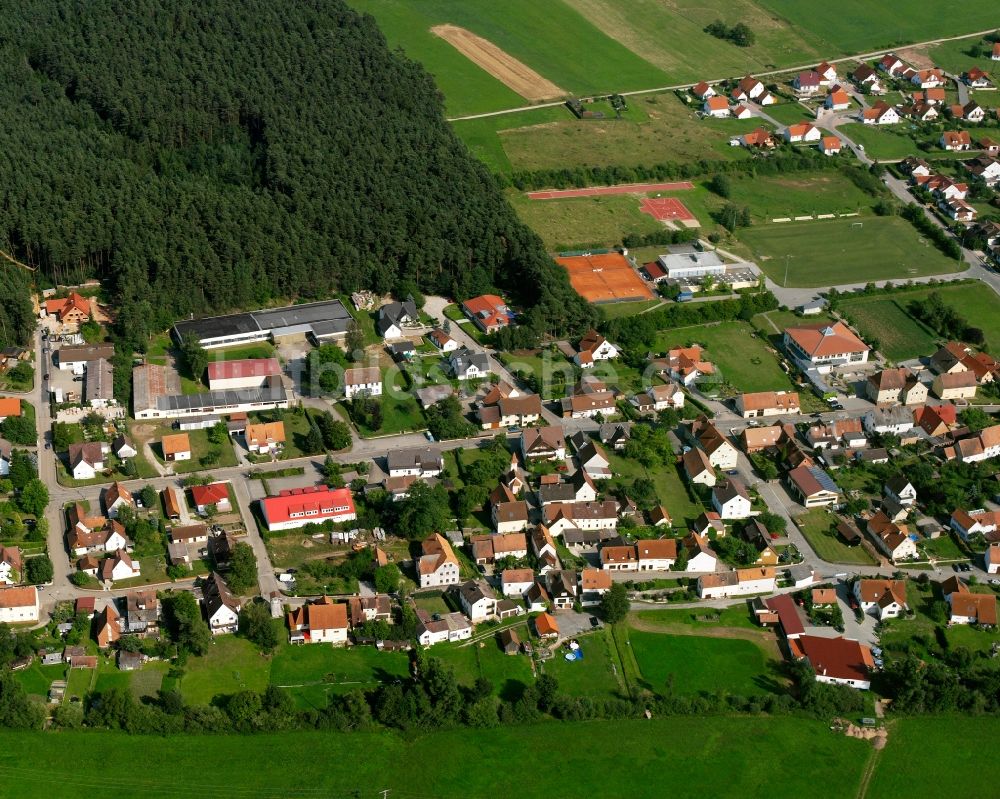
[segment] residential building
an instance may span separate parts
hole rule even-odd
[[[558,624],[553,616],[546,612],[543,612],[533,620],[537,636],[543,639],[549,639],[558,638],[560,633]]]
[[[286,440],[286,433],[283,421],[276,421],[257,424],[248,424],[245,429],[245,440],[250,453],[265,455],[275,455],[283,451]]]
[[[207,515],[210,508],[214,508],[216,513],[228,513],[232,511],[232,506],[229,495],[229,482],[217,482],[201,486],[194,486],[190,489],[193,502],[199,515]]]
[[[707,97],[702,106],[702,113],[708,116],[719,118],[724,118],[730,116],[729,102],[727,98],[719,96]]]
[[[428,334],[428,338],[435,347],[441,352],[446,354],[460,349],[460,344],[443,330],[435,328]]]
[[[868,377],[864,385],[866,398],[879,405],[889,405],[903,403],[909,405],[921,405],[925,403],[927,398],[927,386],[918,380],[910,370],[904,367],[881,370]]]
[[[971,136],[968,131],[962,130],[950,130],[943,132],[939,140],[939,146],[943,149],[949,151],[971,150],[972,142]]]
[[[586,568],[581,571],[580,578],[580,601],[582,606],[587,607],[599,605],[604,594],[612,588],[612,580],[609,573],[601,569]]]
[[[16,546],[0,546],[0,583],[7,585],[13,585],[21,582],[23,574],[23,563],[22,554],[20,548]]]
[[[84,375],[88,363],[104,360],[112,363],[115,352],[114,345],[110,344],[64,346],[54,351],[53,358],[55,363],[61,371],[71,371],[76,375]]]
[[[779,561],[778,553],[772,545],[771,534],[763,524],[757,519],[750,519],[743,525],[740,536],[754,548],[758,556],[756,560],[752,565],[769,566],[777,566]]]
[[[667,409],[679,409],[684,406],[685,396],[683,392],[676,383],[670,382],[649,387],[643,393],[635,394],[631,401],[639,412],[656,412]]]
[[[943,436],[957,426],[957,407],[950,403],[934,406],[928,405],[914,409],[914,418],[917,425],[930,436]]]
[[[166,435],[161,438],[161,452],[166,462],[183,461],[191,460],[191,448],[190,439],[188,433],[179,433],[175,434]]]
[[[636,571],[638,567],[638,559],[635,545],[607,545],[600,548],[600,557],[601,569],[605,571]]]
[[[523,430],[521,437],[521,452],[526,461],[533,460],[564,460],[566,456],[565,440],[562,428],[558,426],[543,426],[545,427],[530,428]]]
[[[607,453],[600,445],[593,441],[589,441],[577,450],[577,460],[583,473],[593,480],[610,478],[612,474]]]
[[[618,527],[618,512],[617,505],[612,499],[599,502],[554,503],[546,506],[543,510],[544,522],[552,535],[558,536],[568,529],[591,530],[612,530]]]
[[[932,385],[932,391],[940,400],[951,400],[970,399],[975,397],[979,385],[975,374],[969,370],[957,373],[936,375]]]
[[[969,511],[962,509],[956,509],[951,516],[949,526],[967,543],[971,537],[977,535],[990,536],[1000,528],[1000,512],[994,511],[988,511],[981,509]]]
[[[718,559],[710,547],[708,537],[692,533],[683,539],[682,543],[686,550],[688,559],[685,570],[689,572],[715,572],[718,564]]]
[[[155,590],[148,589],[128,593],[125,598],[125,612],[122,622],[122,632],[129,634],[144,637],[156,635],[159,630],[159,601]]]
[[[209,531],[207,524],[174,525],[170,531],[170,538],[173,543],[191,544],[208,543]]]
[[[862,124],[878,125],[897,124],[901,120],[896,108],[880,100],[872,104],[871,108],[863,109],[860,116]]]
[[[0,623],[15,624],[29,622],[37,622],[39,618],[39,608],[38,593],[36,587],[32,585],[0,588]]]
[[[670,538],[662,539],[640,539],[635,546],[637,554],[637,567],[639,571],[667,571],[673,566],[677,559],[678,543],[676,539]]]
[[[853,592],[862,611],[873,616],[881,621],[897,617],[908,610],[906,594],[906,584],[904,580],[877,579],[871,579],[859,578],[854,584]]]
[[[489,375],[491,371],[487,354],[480,352],[474,352],[466,348],[451,353],[448,361],[450,370],[456,379],[463,380],[482,379]]]
[[[704,81],[702,81],[692,86],[691,91],[695,98],[703,101],[708,98],[716,95],[716,91],[711,85]]]
[[[686,475],[691,482],[708,486],[714,487],[717,480],[715,471],[704,451],[696,446],[688,450],[681,458]]]
[[[10,442],[0,437],[0,477],[4,477],[9,476],[12,457],[13,446]]]
[[[135,510],[137,506],[132,495],[121,482],[115,481],[103,492],[103,502],[106,514],[109,519],[116,519],[121,508],[125,507]]]
[[[71,290],[67,297],[61,298],[46,299],[41,304],[41,317],[55,317],[61,324],[75,329],[82,323],[89,321],[93,313],[93,309],[90,300]]]
[[[906,526],[893,522],[884,511],[878,511],[867,521],[866,530],[876,547],[893,562],[916,558],[918,553],[915,542],[911,537]]]
[[[542,405],[541,398],[536,394],[523,394],[519,392],[516,396],[500,397],[495,403],[487,404],[485,399],[478,409],[478,415],[482,429],[498,429],[516,426],[526,426],[538,422],[542,415]]]
[[[499,296],[488,294],[471,299],[462,303],[461,307],[463,312],[483,333],[490,334],[496,332],[512,323],[513,316],[507,305]]]
[[[335,646],[348,644],[348,605],[334,601],[325,596],[288,612],[287,617],[291,643],[313,644],[329,643]]]
[[[68,462],[70,472],[74,479],[81,480],[87,480],[95,478],[99,472],[103,471],[105,467],[105,456],[110,452],[110,448],[106,449],[107,445],[101,442],[83,442],[71,444],[68,451]]]
[[[595,330],[591,329],[580,339],[574,361],[577,365],[583,368],[593,367],[594,362],[610,360],[619,357],[619,349]]]
[[[106,649],[119,640],[122,634],[121,623],[121,618],[115,606],[114,601],[109,599],[104,608],[99,612],[95,614],[93,625],[94,637],[100,650]]]
[[[208,364],[207,370],[208,384],[211,391],[237,390],[259,387],[265,384],[270,377],[280,377],[282,373],[280,364],[276,358],[255,358],[224,361],[213,361]]]
[[[546,588],[553,606],[556,610],[567,610],[572,609],[577,600],[579,591],[576,572],[568,570],[553,570],[545,575]]]
[[[797,74],[792,80],[792,85],[798,94],[803,95],[811,95],[817,93],[820,89],[824,79],[819,73],[813,70],[808,70]]]
[[[209,628],[213,635],[235,633],[238,627],[239,615],[241,604],[231,592],[228,585],[218,573],[214,572],[202,581],[202,586],[203,603]]]
[[[854,640],[841,637],[831,638],[803,635],[794,640],[790,647],[795,657],[806,659],[813,671],[817,682],[847,686],[863,690],[871,688],[870,671],[874,666],[870,648]]]
[[[116,436],[111,445],[111,452],[122,461],[137,456],[137,451],[131,441],[123,435]],[[2,443],[0,443],[0,448],[2,448]]]
[[[984,554],[984,569],[989,574],[995,574],[1000,573],[1000,541],[995,541],[988,544]]]
[[[135,578],[141,576],[141,566],[138,560],[133,560],[129,554],[123,549],[119,549],[100,562],[98,570],[98,579],[107,585],[116,581]]]
[[[904,477],[893,477],[886,482],[884,488],[884,495],[888,498],[903,506],[908,507],[915,505],[917,498],[917,493],[915,488],[911,482]]]
[[[294,529],[311,523],[320,524],[328,520],[338,524],[356,519],[355,503],[349,488],[331,488],[321,485],[297,489],[288,489],[280,491],[278,495],[264,498],[260,502],[261,511],[270,531]]]
[[[864,428],[871,434],[887,434],[900,435],[909,431],[914,427],[913,411],[909,408],[904,406],[894,406],[883,408],[876,408],[867,412],[863,418]]]
[[[416,631],[418,642],[425,647],[444,642],[467,640],[472,637],[473,627],[469,620],[462,613],[456,612],[446,614],[434,620],[428,612],[418,608],[417,611],[418,623]]]
[[[787,475],[789,486],[792,492],[806,508],[826,506],[836,504],[840,499],[840,490],[827,472],[816,466],[803,465],[789,471]]]
[[[679,382],[686,387],[690,387],[703,377],[715,375],[717,371],[715,365],[703,357],[704,349],[696,344],[689,347],[673,349],[668,351],[664,370],[671,379]]]
[[[506,569],[501,572],[501,591],[504,596],[522,597],[534,582],[534,572],[529,568],[522,568],[520,569]]]
[[[344,397],[349,400],[357,396],[381,396],[383,389],[381,370],[378,366],[345,369],[344,375]]]
[[[387,469],[390,477],[413,476],[426,479],[439,476],[445,467],[441,453],[431,448],[422,448],[399,450],[391,450],[387,456]]]
[[[497,610],[497,598],[491,586],[483,579],[465,581],[460,585],[458,593],[462,608],[473,624],[480,623],[495,618]]]
[[[394,301],[380,307],[378,313],[376,324],[376,331],[386,340],[402,338],[404,334],[404,328],[413,327],[419,324],[419,312],[414,302],[409,299],[403,302]]]
[[[704,450],[712,466],[717,469],[726,470],[734,469],[738,462],[738,452],[736,448],[705,415],[701,415],[690,425],[690,434],[700,448]]]
[[[955,441],[953,457],[964,462],[977,462],[997,457],[1000,453],[1000,425],[994,425],[983,429],[977,434]]]
[[[827,322],[790,328],[784,331],[784,345],[794,357],[822,370],[834,366],[863,363],[867,362],[869,349],[843,322],[838,321],[831,323]]]
[[[941,584],[941,589],[949,608],[949,624],[962,624],[977,625],[985,627],[997,627],[997,616],[996,595],[992,593],[976,593],[970,592],[966,585],[956,577],[952,577]]]
[[[737,411],[744,419],[787,414],[796,415],[800,413],[799,396],[797,392],[788,391],[747,393],[738,395],[735,402]]]
[[[723,520],[748,518],[751,514],[751,501],[744,485],[738,478],[728,478],[712,488],[712,505]]]
[[[815,142],[820,140],[822,136],[821,131],[815,126],[808,122],[803,122],[788,126],[785,130],[783,135],[786,141],[790,143],[811,142]]]
[[[774,568],[768,567],[754,567],[727,572],[700,575],[697,582],[699,598],[709,599],[774,592],[776,584],[776,574]]]
[[[616,402],[616,395],[611,391],[606,390],[587,393],[576,393],[569,397],[565,397],[561,401],[563,417],[576,419],[589,418],[594,418],[599,415],[606,418],[619,414]]]
[[[436,532],[422,542],[422,553],[417,562],[417,571],[421,588],[451,585],[459,584],[459,564],[449,542]]]

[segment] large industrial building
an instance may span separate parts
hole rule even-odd
[[[178,344],[185,336],[194,335],[204,349],[211,349],[263,341],[311,340],[316,344],[345,337],[353,318],[345,306],[338,300],[324,301],[275,309],[182,321],[174,325],[173,334]]]

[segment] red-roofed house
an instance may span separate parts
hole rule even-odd
[[[713,96],[706,99],[703,105],[703,112],[706,116],[710,116],[720,118],[729,116],[730,112],[728,100],[724,97],[720,96]]]
[[[705,81],[701,81],[693,86],[691,91],[698,100],[705,100],[715,95],[716,93],[713,87]]]
[[[820,151],[825,155],[829,156],[838,155],[842,149],[842,144],[840,140],[837,136],[823,136],[819,145]]]
[[[347,604],[337,603],[325,596],[320,599],[290,611],[287,615],[291,643],[329,643],[335,645],[345,645],[347,641],[348,625]]]
[[[349,489],[345,488],[332,489],[324,485],[298,489],[283,490],[276,496],[261,499],[261,510],[270,531],[298,528],[310,523],[321,523],[328,520],[335,522],[344,522],[354,520],[356,515],[353,497]]]
[[[205,515],[209,506],[214,506],[216,511],[220,513],[226,513],[231,512],[232,506],[229,498],[228,483],[224,482],[218,482],[203,486],[192,486],[191,491],[192,499],[199,514]]]
[[[89,300],[72,291],[66,298],[53,299],[45,300],[43,306],[45,316],[54,316],[60,323],[68,325],[78,325],[89,320],[91,315],[91,306]]]
[[[815,126],[808,122],[803,122],[788,126],[785,131],[784,136],[787,142],[791,143],[804,142],[812,142],[819,141],[822,137],[820,130]]]
[[[462,303],[462,309],[465,314],[482,332],[490,334],[510,325],[511,321],[511,314],[506,304],[498,295],[482,295]]]
[[[870,689],[870,670],[874,664],[870,648],[854,640],[841,637],[827,638],[803,635],[795,640],[795,644],[790,646],[794,655],[806,659],[815,673],[815,681],[848,686],[864,690]]]

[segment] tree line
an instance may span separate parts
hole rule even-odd
[[[324,297],[363,288],[384,293],[408,284],[461,299],[491,290],[507,290],[527,311],[522,321],[540,334],[573,332],[593,323],[593,311],[573,292],[563,271],[548,258],[538,237],[519,220],[485,167],[472,158],[444,121],[442,96],[422,68],[389,48],[372,17],[354,12],[341,0],[293,5],[270,0],[212,0],[182,9],[164,0],[112,1],[82,9],[57,0],[28,0],[0,18],[0,105],[8,122],[0,133],[5,202],[0,203],[0,249],[39,269],[40,283],[70,283],[89,276],[102,279],[117,310],[115,330],[122,342],[141,350],[149,335],[165,329],[177,318]],[[30,330],[27,280],[4,271],[0,286],[0,340],[24,341]]]

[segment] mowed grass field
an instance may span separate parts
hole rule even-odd
[[[793,26],[796,30],[821,37],[826,47],[825,56],[832,55],[831,51],[847,54],[895,47],[900,45],[996,28],[996,9],[988,5],[971,5],[954,9],[954,13],[940,14],[940,7],[927,0],[904,0],[891,4],[872,3],[867,0],[845,0],[834,5],[804,3],[799,0],[757,0],[760,6]]]
[[[790,256],[787,283],[788,287],[819,287],[893,279],[905,279],[958,272],[963,267],[963,263],[947,258],[928,242],[924,241],[909,223],[898,217],[870,217],[759,225],[739,231],[739,239],[750,248],[754,259],[768,276],[780,285],[784,285],[785,257]]]
[[[867,565],[876,565],[874,561],[860,545],[849,547],[835,534],[834,527],[835,517],[822,508],[815,508],[796,518],[795,522],[819,557],[828,562]]]
[[[928,354],[932,351],[937,336],[910,316],[907,307],[910,302],[926,298],[931,292],[937,292],[947,304],[953,307],[973,325],[982,328],[991,352],[1000,348],[1000,300],[994,292],[977,283],[931,287],[884,296],[864,297],[842,300],[841,307],[853,319],[864,336],[880,339],[883,353],[893,359],[902,360]]]
[[[373,14],[392,46],[399,46],[413,59],[422,63],[435,78],[445,97],[448,114],[454,116],[529,105],[525,100],[479,68],[430,31],[432,27],[445,23],[463,27],[486,39],[571,94],[585,95],[668,85],[665,73],[610,37],[563,0],[547,0],[542,4],[529,0],[506,0],[502,4],[489,0],[419,0],[349,0],[356,9]]]
[[[755,220],[833,213],[849,213],[869,208],[872,199],[840,172],[831,170],[784,176],[764,176],[733,179],[730,201],[741,206],[748,206]]]
[[[750,392],[789,389],[793,387],[789,378],[780,367],[766,340],[758,336],[748,322],[733,321],[710,325],[701,325],[660,332],[654,346],[657,352],[665,352],[670,348],[698,343],[706,349],[706,358],[718,365],[725,380],[741,392]]]
[[[865,742],[830,733],[827,722],[793,718],[682,717],[665,719],[550,723],[482,730],[462,729],[404,737],[391,733],[291,733],[249,736],[176,736],[154,742],[148,737],[108,732],[0,733],[0,762],[5,766],[4,795],[10,799],[90,799],[97,787],[121,799],[169,798],[196,795],[276,799],[280,797],[375,796],[386,788],[391,796],[466,799],[490,796],[546,797],[565,796],[569,786],[586,786],[586,794],[597,799],[619,799],[625,785],[630,799],[660,799],[664,796],[707,796],[735,799],[753,795],[766,783],[769,796],[779,799],[811,796],[816,785],[823,785],[823,799],[854,798],[872,747]],[[92,754],[111,750],[120,762],[141,762],[142,768],[129,773],[107,768],[106,760]],[[308,752],[309,768],[271,768],[268,764],[297,762]],[[363,757],[348,756],[352,751],[369,753]]]
[[[767,656],[759,646],[744,639],[702,637],[656,633],[630,629],[627,634],[627,647],[634,657],[643,681],[650,690],[663,693],[669,683],[677,694],[714,693],[723,689],[735,695],[753,695],[767,693],[774,688],[781,689],[769,672],[779,665]]]
[[[841,302],[840,309],[869,342],[877,341],[879,350],[888,358],[895,361],[903,361],[932,353],[935,348],[935,333],[913,318],[905,309],[905,304],[913,298],[908,295],[862,298]]]

